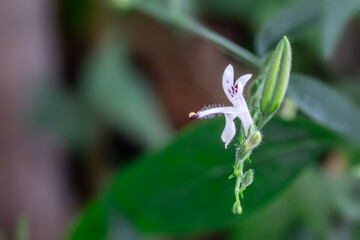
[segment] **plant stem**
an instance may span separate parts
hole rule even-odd
[[[234,190],[236,201],[239,201],[240,203],[239,195],[241,180],[241,179],[243,172],[243,166],[244,161],[240,162],[237,166],[237,168],[236,171],[237,173],[236,178],[237,176],[235,188]]]
[[[205,27],[191,19],[186,18],[182,18],[177,21],[179,26],[200,37],[212,43],[223,51],[231,55],[238,60],[242,62],[252,68],[256,70],[260,68],[261,64],[260,59],[250,52],[244,48],[231,41],[211,30]]]
[[[256,125],[259,130],[261,130],[265,125],[272,117],[267,116],[263,116],[257,124],[258,125]]]
[[[246,49],[229,40],[213,31],[203,26],[195,21],[189,17],[179,14],[169,14],[169,11],[162,9],[158,6],[151,4],[144,5],[140,4],[137,8],[140,11],[157,19],[162,22],[172,25],[178,28],[181,28],[208,41],[212,43],[223,51],[231,55],[238,60],[242,62],[255,70],[259,70],[261,66],[261,60],[255,55]]]
[[[233,213],[236,214],[240,214],[242,213],[242,209],[239,195],[240,195],[241,180],[243,173],[243,169],[244,161],[240,161],[236,160],[234,168],[234,173],[236,177],[236,184],[234,189],[234,193],[236,201],[235,202],[233,208]]]

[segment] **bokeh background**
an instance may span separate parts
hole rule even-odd
[[[0,10],[0,239],[130,239],[360,239],[360,150],[359,146],[360,56],[360,0],[117,0],[109,1],[83,0],[3,0]],[[255,78],[259,72],[184,28],[152,14],[147,8],[166,14],[172,12],[197,22],[243,47],[263,59],[283,36],[287,35],[292,44],[293,64],[288,96],[278,114],[263,130],[264,143],[253,153],[251,168],[255,169],[255,182],[244,193],[242,216],[234,216],[231,212],[234,182],[226,178],[232,173],[234,147],[225,150],[220,136],[224,123],[223,117],[205,121],[189,122],[188,113],[211,104],[230,104],[222,91],[221,80],[222,72],[229,63],[233,64],[236,76],[251,72]]]

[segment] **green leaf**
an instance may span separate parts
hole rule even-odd
[[[360,11],[360,0],[323,0],[324,10],[324,17],[322,33],[322,47],[323,57],[327,58],[331,57],[345,27],[348,22],[354,15]]]
[[[230,179],[235,178],[237,176],[233,173],[227,178]]]
[[[316,0],[306,0],[304,1],[299,1],[286,7],[282,10],[276,15],[270,19],[266,20],[264,25],[261,27],[257,33],[255,41],[255,50],[258,56],[263,57],[277,42],[280,39],[285,35],[289,35],[298,31],[312,24],[319,19],[321,11],[321,6],[320,1]]]
[[[88,239],[105,240],[119,239],[134,240],[143,239],[137,231],[119,212],[114,210],[111,206],[111,204],[104,199],[96,199],[91,202],[85,209],[80,218],[75,220],[68,234],[66,239],[81,240],[90,240]]]
[[[316,122],[356,142],[360,142],[360,130],[359,126],[360,118],[360,111],[353,103],[339,92],[314,78],[305,75],[293,74],[289,85],[288,94],[297,104],[302,111],[309,117]]]
[[[244,189],[250,185],[251,185],[254,179],[254,170],[252,169],[250,169],[244,173],[241,179],[242,188],[244,188]]]
[[[106,238],[107,232],[107,212],[104,203],[97,199],[91,202],[86,208],[83,214],[73,225],[69,235],[67,239],[79,240],[84,239],[93,239],[104,240],[108,238]]]
[[[334,208],[331,205],[333,198],[330,198],[328,188],[332,186],[327,180],[326,182],[320,169],[315,166],[311,166],[306,168],[295,181],[285,190],[283,194],[264,208],[258,211],[250,217],[241,221],[235,228],[233,234],[230,234],[229,240],[246,239],[293,239],[299,236],[299,229],[307,229],[306,239],[329,239],[331,231],[330,232],[331,221],[328,216]]]
[[[182,133],[164,149],[156,153],[139,158],[133,165],[119,173],[111,188],[108,198],[142,231],[149,232],[191,233],[215,229],[220,229],[235,224],[241,219],[269,201],[281,190],[285,188],[306,165],[311,161],[317,160],[323,154],[328,144],[324,141],[332,138],[330,133],[306,120],[298,120],[294,122],[273,121],[264,130],[265,139],[260,148],[255,150],[252,156],[253,162],[250,167],[256,170],[256,177],[243,202],[244,216],[234,216],[230,210],[233,200],[233,184],[227,178],[232,171],[231,166],[234,160],[234,153],[231,149],[225,150],[219,137],[223,127],[223,119],[217,119],[198,124]]]
[[[99,48],[85,65],[82,77],[82,81],[81,90],[84,98],[98,115],[103,119],[127,135],[133,140],[148,147],[154,147],[164,142],[170,135],[170,128],[163,113],[161,111],[152,90],[143,77],[130,61],[130,59],[124,39],[114,35],[109,34],[101,44]]]
[[[107,205],[111,205],[111,209],[117,209],[121,216],[125,215],[139,230],[146,232],[189,233],[220,229],[234,225],[252,215],[255,211],[275,197],[279,192],[287,187],[291,182],[311,161],[315,161],[327,151],[328,146],[335,143],[339,140],[327,130],[305,119],[298,119],[288,123],[275,117],[264,129],[264,141],[260,148],[256,149],[252,155],[253,163],[249,166],[256,171],[256,176],[243,201],[244,214],[240,216],[234,216],[230,211],[233,201],[233,184],[226,178],[232,171],[232,166],[234,159],[234,149],[225,150],[220,137],[224,122],[221,118],[199,123],[183,132],[163,149],[152,154],[138,158],[131,166],[120,171],[112,184],[111,189],[106,195]],[[96,230],[103,234],[104,225],[107,220],[105,212],[104,202],[95,201],[86,211],[72,232],[83,236]]]

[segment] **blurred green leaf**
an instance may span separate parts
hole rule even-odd
[[[290,2],[287,0],[274,0],[270,1],[266,0],[225,0],[221,1],[215,0],[200,0],[201,6],[204,10],[211,13],[212,15],[219,16],[224,19],[230,19],[239,20],[246,24],[251,26],[253,29],[257,29],[265,20],[272,16],[281,9]]]
[[[119,37],[114,34],[109,34],[101,43],[98,50],[93,54],[85,66],[83,72],[81,89],[84,97],[93,109],[102,119],[111,124],[124,133],[132,140],[148,147],[154,147],[164,142],[170,135],[170,127],[164,115],[161,111],[154,94],[143,77],[130,61],[130,56],[127,51],[127,47],[124,39]]]
[[[292,34],[292,33],[296,32],[313,23],[320,18],[321,14],[321,6],[320,1],[316,0],[302,0],[304,1],[299,1],[286,7],[277,14],[265,22],[258,31],[255,40],[255,50],[258,56],[263,57],[271,48],[275,47],[275,45],[283,36]]]
[[[109,203],[104,200],[95,199],[85,209],[81,218],[75,220],[66,239],[81,240],[87,240],[91,239],[102,240],[116,240],[120,239],[133,240],[143,239],[140,235],[134,228],[118,211],[114,211]]]
[[[329,231],[330,223],[329,214],[332,209],[331,201],[327,187],[331,184],[325,180],[320,169],[313,166],[309,166],[286,191],[269,205],[247,218],[242,220],[238,225],[234,227],[234,232],[231,234],[229,239],[244,239],[259,240],[266,239],[270,240],[281,239],[296,239],[301,231],[309,231],[308,233],[312,239],[329,239]]]
[[[86,239],[90,239],[105,240],[107,235],[107,212],[104,203],[97,199],[89,204],[85,209],[84,213],[80,217],[75,223],[70,230],[70,233],[67,239],[79,240]]]
[[[357,106],[354,105],[351,101],[334,89],[319,81],[314,78],[304,75],[296,74],[292,74],[288,90],[288,94],[297,104],[302,111],[314,121],[356,142],[360,142],[360,130],[359,126],[360,118],[360,112]]]
[[[322,45],[321,43],[323,55],[326,59],[327,58],[331,57],[337,44],[346,25],[351,18],[356,13],[360,11],[360,0],[323,0],[324,10],[324,15],[322,37]]]
[[[93,116],[87,105],[76,97],[63,89],[59,86],[54,84],[44,84],[33,90],[37,98],[35,102],[34,110],[30,115],[30,121],[34,124],[35,128],[40,128],[49,130],[58,136],[70,147],[74,149],[83,149],[88,147],[93,144],[97,136],[99,128],[97,121]]]
[[[274,197],[280,190],[284,189],[309,162],[316,160],[323,155],[327,145],[332,136],[329,132],[306,120],[298,120],[293,122],[273,121],[264,130],[265,141],[253,154],[251,168],[255,169],[255,178],[252,187],[247,190],[243,203],[244,212],[243,216],[234,216],[230,210],[232,203],[232,185],[227,176],[231,173],[234,156],[232,150],[225,150],[219,137],[223,127],[223,119],[217,119],[199,124],[185,131],[180,135],[169,145],[159,152],[140,158],[133,165],[119,173],[111,188],[108,198],[142,231],[155,232],[189,233],[222,228],[234,224],[240,219],[247,216]]]
[[[21,216],[17,218],[16,224],[15,239],[18,240],[28,240],[29,238],[29,222],[27,217],[25,216]]]

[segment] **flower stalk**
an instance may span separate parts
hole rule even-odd
[[[243,198],[243,191],[252,183],[254,171],[250,168],[245,174],[243,171],[245,161],[249,158],[251,154],[253,149],[257,147],[261,142],[261,134],[258,130],[254,134],[249,137],[244,141],[242,143],[238,149],[237,147],[236,157],[234,166],[234,170],[233,174],[229,178],[236,177],[236,182],[234,190],[235,200],[232,210],[233,214],[241,214],[242,212],[240,197]]]

